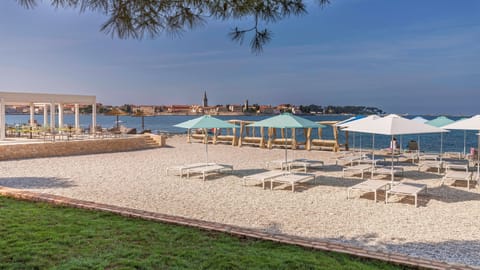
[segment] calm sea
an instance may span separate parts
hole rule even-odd
[[[152,116],[144,118],[145,129],[149,129],[156,133],[185,133],[185,130],[172,126],[178,123],[195,118],[196,116]],[[451,131],[443,135],[443,147],[444,151],[452,151],[463,152],[464,148],[464,137],[466,134],[466,151],[468,152],[471,147],[477,147],[477,135],[478,131]],[[440,152],[440,134],[430,134],[426,135],[408,135],[396,137],[405,149],[410,140],[420,141],[420,146],[423,151],[436,152]],[[349,134],[349,144],[358,148],[371,148],[372,144],[372,135],[368,134]],[[119,116],[121,124],[131,128],[135,128],[139,131],[142,130],[141,123],[141,117],[123,116]],[[314,116],[303,116],[313,121],[318,121],[343,120],[351,117],[344,115],[318,115]],[[115,126],[116,120],[116,116],[97,115],[97,124],[107,128]],[[29,115],[7,115],[6,120],[8,125],[23,124],[27,123],[29,119]],[[268,116],[218,116],[218,118],[225,120],[237,119],[242,120],[258,121],[270,117]],[[375,148],[387,148],[391,139],[389,136],[375,135]],[[91,122],[91,115],[80,115],[80,122],[82,127],[87,128]],[[328,127],[323,129],[323,138],[328,139],[333,139],[333,129]],[[67,114],[64,118],[65,124],[74,125],[74,115]],[[37,122],[43,124],[43,115],[34,115]],[[297,130],[297,136],[300,141],[303,136],[303,130]],[[340,132],[340,140],[342,143],[345,139],[344,132]],[[432,116],[422,116],[429,120],[436,118]],[[313,132],[312,136],[316,137],[318,132]],[[450,117],[454,120],[458,120],[460,118]],[[415,116],[410,116],[407,118],[412,118]]]

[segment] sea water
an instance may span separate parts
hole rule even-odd
[[[173,115],[162,115],[160,116],[148,116],[144,117],[144,128],[150,130],[155,133],[186,133],[184,129],[174,127],[175,124],[192,119],[199,116]],[[477,135],[478,131],[469,131],[453,130],[443,134],[443,151],[463,152],[465,147],[467,153],[471,147],[477,148]],[[405,148],[410,140],[414,140],[418,142],[422,151],[431,152],[440,152],[440,148],[441,134],[425,134],[423,135],[410,135],[396,136],[398,142]],[[372,148],[373,134],[363,134],[349,132],[349,146],[357,148],[363,148],[367,149]],[[120,124],[130,128],[135,128],[140,132],[142,129],[142,117],[124,116],[119,116],[119,120]],[[303,117],[313,121],[340,121],[352,117],[348,115],[308,115]],[[26,124],[29,120],[29,115],[7,115],[6,118],[7,125],[21,125]],[[97,115],[97,125],[108,128],[116,126],[116,116]],[[258,121],[270,117],[266,115],[258,116],[215,116],[223,120],[230,120],[235,119],[239,120]],[[391,136],[375,135],[375,149],[389,148]],[[91,123],[91,115],[80,115],[81,128],[88,128]],[[333,139],[333,129],[328,125],[322,132],[322,139]],[[70,114],[64,114],[64,125],[74,125],[74,115]],[[296,129],[296,135],[298,140],[304,140],[303,129]],[[43,124],[43,114],[34,116],[38,124]],[[339,132],[339,139],[340,143],[345,143],[345,132]],[[318,134],[315,129],[312,133],[312,138],[318,138]],[[428,120],[435,118],[435,116],[421,116]],[[291,131],[287,130],[287,136],[291,136]],[[452,120],[458,120],[458,117],[451,117]],[[466,144],[464,145],[464,138],[466,138]],[[257,129],[256,134],[261,134]],[[410,116],[407,118],[412,118],[416,116]]]

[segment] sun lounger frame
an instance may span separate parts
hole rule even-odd
[[[387,181],[381,180],[368,180],[348,188],[347,191],[347,201],[350,197],[350,192],[354,190],[360,190],[365,191],[374,192],[374,201],[377,202],[377,192],[380,190],[385,189],[385,194],[390,187],[391,187],[391,183]]]
[[[365,178],[364,177],[364,173],[372,170],[372,166],[368,164],[359,164],[357,165],[344,167],[342,171],[343,171],[343,173],[342,177],[345,178],[345,173],[349,171],[356,171],[361,173],[361,179]]]
[[[222,164],[216,164],[212,165],[209,165],[196,167],[187,169],[186,173],[188,179],[190,176],[190,174],[194,173],[198,173],[202,174],[202,178],[204,182],[206,179],[206,175],[210,173],[221,173],[229,171],[231,172],[233,171],[233,167],[232,165]]]
[[[393,185],[390,189],[386,191],[385,203],[387,204],[388,202],[388,196],[391,195],[397,195],[414,196],[415,202],[415,207],[418,207],[418,194],[423,191],[427,192],[427,185],[420,184],[404,183],[399,183],[401,184]]]
[[[179,165],[168,167],[165,170],[165,175],[169,176],[168,175],[168,172],[171,171],[178,171],[180,175],[180,177],[184,177],[182,176],[187,173],[187,170],[192,168],[205,166],[210,165],[214,165],[217,163],[194,163],[190,164]]]
[[[246,181],[249,180],[257,180],[262,182],[262,188],[265,189],[265,182],[269,180],[270,180],[270,178],[278,177],[278,176],[286,174],[288,172],[277,170],[271,170],[273,171],[268,171],[251,175],[243,177],[243,185],[246,186]]]
[[[444,182],[447,180],[455,180],[453,181],[460,180],[467,181],[467,189],[470,189],[470,181],[474,180],[473,179],[473,174],[472,172],[456,171],[450,171],[446,173],[442,179],[442,181],[441,185],[444,185]]]
[[[316,178],[315,174],[295,173],[287,173],[281,176],[270,178],[270,190],[273,190],[273,182],[276,182],[290,184],[292,187],[292,192],[296,191],[294,190],[295,183],[308,180],[313,180],[316,184]]]

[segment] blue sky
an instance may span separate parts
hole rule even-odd
[[[24,10],[13,0],[2,0],[0,4],[0,91],[13,91],[94,94],[101,103],[118,105],[126,103],[147,104],[169,104],[200,103],[203,91],[207,91],[210,104],[240,104],[247,98],[250,103],[271,104],[367,105],[380,107],[388,112],[419,114],[480,114],[480,0],[334,0],[324,9],[311,5],[307,16],[291,18],[268,26],[274,33],[274,37],[261,56],[252,55],[247,44],[239,45],[230,41],[226,34],[237,22],[211,22],[204,27],[185,33],[180,39],[164,35],[155,39],[133,40],[120,40],[99,32],[100,26],[107,19],[99,14],[81,14],[73,10],[56,10],[44,3],[32,10]]]

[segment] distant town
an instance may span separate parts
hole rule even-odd
[[[204,114],[217,115],[263,115],[276,114],[284,112],[289,112],[295,114],[385,114],[383,110],[375,107],[359,106],[336,106],[332,105],[324,106],[311,104],[307,105],[281,104],[275,106],[262,104],[250,104],[246,99],[243,104],[235,104],[209,105],[206,91],[204,92],[201,104],[186,104],[164,105],[145,105],[125,104],[120,106],[106,105],[99,103],[97,105],[97,113],[115,115],[121,114],[150,116],[161,115],[200,115]],[[29,114],[30,106],[6,106],[6,114]],[[92,105],[80,107],[80,113],[92,113]],[[65,105],[64,109],[64,113],[74,113],[74,105]],[[35,107],[35,114],[43,113],[43,107]]]

